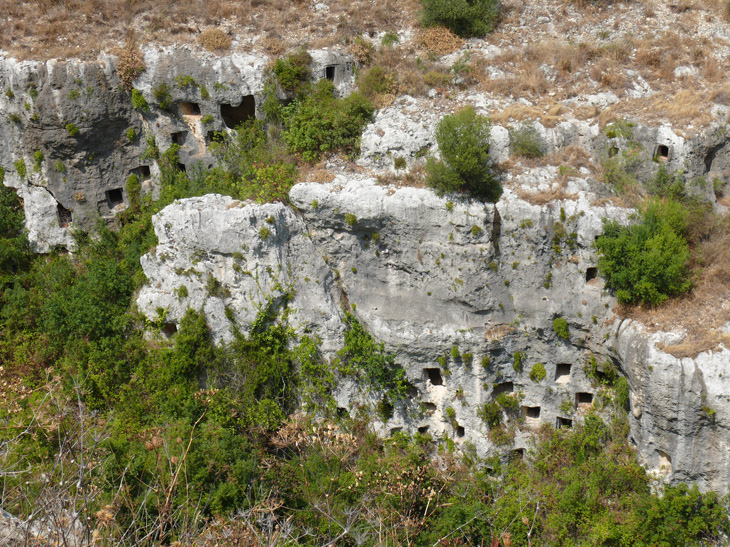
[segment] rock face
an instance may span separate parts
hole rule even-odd
[[[631,436],[641,460],[660,480],[697,482],[701,488],[726,493],[730,466],[726,459],[728,404],[722,370],[728,359],[728,350],[680,360],[658,350],[657,343],[669,340],[670,334],[647,335],[639,324],[619,323],[611,310],[615,303],[596,276],[593,244],[604,216],[626,221],[629,212],[612,206],[590,205],[587,182],[577,178],[570,183],[576,199],[535,206],[508,190],[497,204],[441,198],[427,189],[378,186],[374,180],[339,177],[329,184],[305,183],[296,185],[289,195],[295,211],[280,204],[257,205],[215,195],[178,201],[153,218],[160,245],[142,260],[149,281],[136,302],[150,318],[161,318],[172,327],[189,307],[203,310],[217,339],[228,340],[233,324],[245,332],[266,301],[292,293],[290,322],[298,332],[320,336],[324,355],[331,357],[343,343],[342,310],[351,310],[367,330],[397,356],[413,388],[388,421],[373,424],[384,434],[397,430],[428,432],[437,438],[452,438],[463,450],[472,445],[480,455],[506,454],[528,447],[531,432],[542,424],[568,428],[592,405],[600,409],[607,396],[588,365],[591,361],[617,367],[627,377],[631,390]],[[377,400],[377,394],[367,394],[346,381],[336,396],[341,407]],[[497,409],[505,427],[489,431],[482,410],[500,399],[506,407]],[[538,189],[551,174],[542,168],[522,178],[523,187]],[[553,329],[554,318],[567,320],[569,337],[561,339]]]
[[[245,332],[265,304],[288,302],[289,320],[298,333],[319,335],[324,356],[332,357],[343,342],[343,309],[353,313],[369,332],[397,355],[413,388],[408,400],[397,405],[392,418],[375,424],[382,431],[425,431],[485,454],[523,449],[539,423],[563,427],[579,419],[591,401],[603,405],[604,391],[586,371],[590,356],[619,368],[631,386],[631,435],[642,461],[664,479],[696,481],[702,488],[727,492],[730,464],[725,459],[729,410],[722,365],[728,360],[728,350],[678,360],[657,347],[674,334],[647,334],[639,324],[619,323],[611,311],[614,302],[597,277],[593,243],[604,217],[627,221],[629,210],[594,204],[596,184],[584,169],[572,177],[552,166],[505,174],[509,187],[496,205],[435,195],[427,189],[379,186],[373,179],[342,175],[329,184],[296,184],[289,197],[295,207],[241,203],[226,197],[208,196],[176,202],[153,219],[160,245],[142,259],[149,282],[138,296],[138,306],[170,334],[188,308],[204,310],[217,342],[230,339],[233,326]],[[0,160],[4,184],[16,188],[23,201],[31,243],[38,252],[73,246],[72,227],[89,228],[100,218],[110,221],[130,203],[126,183],[132,173],[142,180],[142,191],[155,192],[159,168],[154,154],[178,145],[180,168],[190,170],[215,164],[207,148],[216,131],[229,131],[242,121],[260,116],[269,58],[239,53],[222,57],[184,47],[144,50],[145,70],[133,84],[148,104],[135,110],[116,73],[116,58],[106,55],[93,62],[20,62],[0,56]],[[535,122],[533,131],[546,154],[574,147],[597,160],[638,152],[644,161],[634,175],[647,179],[663,164],[670,171],[683,170],[690,193],[714,203],[713,189],[730,180],[730,142],[722,125],[690,137],[668,128],[629,123],[615,132],[578,119],[566,119],[550,128]],[[440,118],[460,103],[473,104],[481,114],[503,106],[479,93],[450,102],[402,97],[380,112],[363,133],[360,166],[378,173],[422,162],[425,154],[438,152],[433,134]],[[354,60],[344,53],[312,50],[312,78],[332,80],[340,97],[354,88]],[[517,122],[492,127],[490,157],[496,164],[510,159]],[[362,401],[375,402],[380,394],[362,393],[347,382],[336,396],[343,407]],[[576,98],[582,104],[603,107],[619,100],[613,93]],[[484,409],[497,401],[496,415],[506,426],[497,430],[486,427]],[[552,326],[556,317],[567,320],[569,338],[559,338]],[[539,362],[546,376],[529,375]]]
[[[62,61],[22,62],[0,56],[0,161],[4,174],[4,184],[16,188],[24,202],[31,244],[37,252],[47,252],[55,247],[72,248],[71,228],[75,227],[90,229],[100,217],[109,220],[129,205],[127,178],[134,173],[141,181],[143,191],[154,191],[159,170],[151,143],[162,153],[174,145],[179,146],[179,167],[188,170],[211,166],[216,162],[207,151],[215,131],[229,131],[245,120],[261,116],[260,109],[269,59],[261,56],[234,54],[222,57],[183,47],[144,50],[145,70],[133,84],[146,100],[148,108],[133,109],[131,96],[122,86],[117,74],[115,57],[105,55],[93,62]],[[354,82],[353,61],[349,56],[335,52],[313,51],[312,78],[331,78],[339,95],[349,94]]]
[[[429,431],[434,435],[471,443],[484,455],[496,447],[479,412],[500,393],[513,394],[514,415],[524,414],[529,425],[523,431],[510,426],[508,444],[515,450],[527,446],[530,428],[540,422],[569,426],[599,391],[582,369],[587,353],[602,330],[591,323],[605,316],[609,299],[591,273],[595,258],[590,246],[605,214],[620,218],[622,211],[590,206],[584,197],[552,209],[531,205],[509,193],[495,206],[469,200],[452,202],[426,189],[381,187],[373,179],[351,180],[340,178],[329,184],[298,184],[289,195],[299,215],[281,205],[242,204],[216,195],[174,203],[153,219],[160,245],[142,260],[149,283],[141,292],[137,305],[151,317],[163,315],[168,322],[178,321],[188,307],[204,310],[217,339],[229,337],[231,319],[245,331],[265,299],[280,294],[283,286],[294,289],[292,324],[300,331],[320,335],[325,354],[342,346],[341,305],[351,310],[373,336],[395,352],[417,394],[397,409],[393,419],[379,425],[383,432],[395,429]],[[569,321],[570,341],[560,340],[553,331],[552,321],[560,315]],[[356,392],[346,390],[338,396],[343,405],[362,399]],[[530,380],[530,373],[536,362],[545,366],[546,378]],[[188,297],[179,297],[184,284]]]

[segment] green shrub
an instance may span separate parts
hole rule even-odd
[[[348,214],[345,214],[345,220],[346,224],[350,227],[352,227],[357,223],[357,219],[355,215],[350,213],[346,213]]]
[[[69,92],[68,97],[69,99],[74,100],[78,99],[80,97],[80,93],[78,90],[74,89]]]
[[[387,31],[383,36],[381,40],[381,45],[388,47],[400,42],[400,40],[397,34],[391,31]]]
[[[34,153],[34,171],[39,172],[41,169],[44,158],[43,152],[40,150],[36,150]]]
[[[17,124],[21,123],[21,118],[18,114],[14,113],[10,113],[8,117],[11,122]]]
[[[214,118],[211,114],[207,114],[203,116],[202,115],[201,122],[203,125],[208,125],[213,123],[214,122]]]
[[[502,194],[501,184],[488,164],[490,121],[485,117],[477,115],[473,107],[467,107],[457,113],[445,116],[437,125],[436,136],[443,162],[429,157],[426,167],[428,184],[440,194],[462,190],[491,202],[496,202]]]
[[[79,135],[80,131],[79,129],[75,124],[71,123],[67,123],[65,127],[69,135],[73,137]]]
[[[359,73],[357,80],[358,91],[364,96],[371,100],[378,95],[381,95],[390,92],[394,84],[393,80],[383,68],[379,66],[374,66]]]
[[[149,106],[142,92],[137,89],[132,89],[131,95],[132,107],[136,110],[140,112],[145,112],[149,111]]]
[[[128,128],[125,134],[127,139],[129,142],[133,142],[136,138],[136,132],[134,128],[135,127],[132,127]]]
[[[569,329],[567,321],[563,317],[558,317],[553,320],[552,327],[554,332],[560,339],[567,340],[569,339]]]
[[[161,83],[157,84],[153,90],[153,95],[158,104],[160,108],[167,111],[171,111],[173,104],[172,99],[169,88],[165,83],[159,82]]]
[[[198,84],[194,78],[190,75],[179,75],[175,77],[175,81],[178,86],[183,88],[194,87],[198,87]]]
[[[690,254],[688,244],[684,236],[687,230],[688,211],[675,201],[654,199],[646,205],[640,215],[640,222],[627,227],[621,226],[616,221],[604,221],[604,233],[595,241],[599,254],[598,268],[606,280],[608,287],[616,291],[616,297],[622,303],[632,303],[641,302],[652,305],[660,304],[671,296],[686,292],[691,286],[688,267]]]
[[[310,72],[309,68],[312,58],[306,50],[302,49],[285,57],[278,58],[274,65],[273,71],[282,90],[299,97],[305,94],[309,86]]]
[[[367,386],[369,390],[381,394],[391,403],[404,398],[408,384],[404,369],[395,364],[395,355],[385,352],[383,343],[377,344],[352,314],[345,313],[345,346],[337,353],[342,361],[340,368],[342,373],[356,378]]]
[[[126,184],[127,193],[129,197],[130,210],[136,211],[140,209],[141,205],[141,184],[137,175],[133,173],[127,177]]]
[[[362,129],[372,118],[374,108],[368,100],[358,93],[354,93],[343,99],[335,99],[333,82],[321,80],[314,87],[311,94],[285,108],[283,116],[286,128],[283,137],[290,150],[301,154],[306,161],[316,161],[322,153],[341,149],[351,157],[358,155]]]
[[[532,367],[528,377],[533,381],[538,383],[545,379],[546,375],[546,369],[542,363],[535,363]]]
[[[528,158],[538,158],[545,155],[544,145],[541,140],[540,135],[534,125],[524,125],[516,129],[512,129],[509,131],[512,153],[516,156]]]
[[[14,166],[19,177],[21,178],[25,178],[27,174],[27,168],[25,163],[23,159],[21,158],[14,163]]]
[[[522,372],[523,368],[523,360],[525,356],[523,352],[515,351],[513,354],[513,368],[517,373]]]
[[[441,25],[446,27],[456,34],[463,37],[481,37],[492,31],[498,19],[501,5],[498,0],[422,0],[424,9],[422,15],[422,21],[425,27]]]
[[[395,157],[394,160],[394,168],[397,170],[401,170],[406,168],[407,166],[406,159],[403,157]]]
[[[650,194],[664,198],[679,201],[686,199],[685,181],[681,172],[670,173],[664,164],[660,164],[656,172],[652,178],[644,184]]]
[[[502,421],[502,407],[495,401],[493,401],[485,404],[482,408],[478,410],[477,414],[485,423],[490,429],[498,427]]]
[[[210,150],[225,171],[215,170],[205,177],[211,191],[227,194],[240,199],[253,199],[259,202],[287,201],[289,191],[296,181],[298,172],[292,158],[287,155],[284,145],[274,138],[268,136],[262,121],[250,120],[238,126],[233,133],[221,133],[222,140],[211,143]]]

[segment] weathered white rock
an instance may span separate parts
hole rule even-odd
[[[264,305],[271,299],[281,301],[289,294],[290,323],[300,333],[313,331],[322,336],[323,350],[330,351],[341,345],[342,326],[334,278],[306,234],[302,223],[291,209],[281,204],[259,205],[237,201],[220,195],[209,195],[179,201],[166,208],[152,219],[159,243],[154,252],[143,256],[142,265],[150,283],[142,289],[137,300],[138,307],[152,319],[164,314],[166,322],[174,323],[179,321],[187,309],[203,310],[215,339],[223,341],[231,340],[231,327],[235,324],[246,332]],[[188,296],[180,297],[180,288],[185,286]]]

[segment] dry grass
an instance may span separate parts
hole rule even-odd
[[[232,41],[225,32],[218,28],[207,28],[198,36],[198,40],[203,47],[210,51],[224,51],[230,49]]]
[[[433,27],[419,30],[417,37],[417,43],[429,51],[440,55],[446,55],[461,48],[465,44],[463,40],[444,27]]]
[[[218,29],[229,37],[238,37],[246,51],[271,49],[271,37],[275,36],[284,44],[272,49],[290,50],[305,44],[324,46],[351,42],[359,35],[407,27],[416,19],[420,4],[418,0],[329,0],[329,11],[316,11],[311,3],[299,0],[181,0],[174,2],[163,0],[0,0],[0,11],[3,15],[3,30],[0,34],[0,47],[19,58],[77,57],[93,60],[101,50],[110,51],[123,45],[127,28],[134,28],[140,44],[153,42],[164,45],[195,42],[206,28]],[[254,42],[257,37],[268,37],[269,44]],[[217,49],[224,44],[220,41],[210,42]]]
[[[412,167],[407,172],[399,171],[386,173],[378,176],[377,180],[380,185],[384,185],[396,187],[409,187],[422,188],[426,186],[426,175],[424,165],[418,164]]]
[[[117,71],[123,86],[128,92],[131,91],[133,82],[145,68],[143,55],[140,51],[133,33],[129,32],[122,48],[115,52],[118,58],[117,67]]]

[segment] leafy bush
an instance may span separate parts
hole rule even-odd
[[[489,147],[490,121],[486,117],[477,115],[473,107],[467,107],[455,114],[446,116],[439,122],[436,132],[436,136],[443,162],[430,157],[426,166],[428,184],[441,194],[460,190],[464,190],[487,201],[496,202],[502,194],[501,185],[489,166]]]
[[[171,97],[169,86],[162,82],[161,82],[153,88],[153,95],[158,104],[160,108],[167,111],[171,111],[173,105],[172,96]]]
[[[536,382],[540,382],[545,379],[546,375],[546,369],[542,363],[535,363],[531,369],[529,376],[532,381]]]
[[[22,158],[14,162],[14,166],[18,175],[20,178],[24,178],[27,174],[27,168],[25,163],[23,159]]]
[[[686,199],[685,181],[681,172],[669,172],[664,164],[660,164],[656,172],[652,178],[644,184],[650,194],[664,198],[679,201]]]
[[[381,66],[374,66],[359,73],[357,81],[358,90],[362,95],[371,100],[377,96],[391,92],[395,84],[386,71]]]
[[[558,317],[553,320],[552,327],[555,334],[560,338],[565,340],[569,340],[569,329],[567,321],[563,317]]]
[[[622,303],[632,303],[641,302],[656,306],[671,296],[686,292],[691,286],[688,269],[689,247],[684,235],[687,230],[687,210],[675,201],[654,199],[645,206],[640,216],[640,222],[627,227],[621,226],[616,221],[604,221],[604,232],[595,242],[600,255],[598,267],[610,288],[616,291],[616,297]]]
[[[388,401],[393,402],[404,397],[408,384],[404,369],[395,364],[395,356],[385,352],[383,343],[377,344],[352,314],[346,312],[345,317],[346,330],[345,335],[345,346],[337,353],[342,360],[341,371],[346,374],[354,376],[364,383],[370,390],[383,394]]]
[[[79,128],[74,124],[72,123],[67,123],[65,127],[69,135],[73,137],[77,136],[80,132]]]
[[[135,88],[136,89],[132,89],[131,95],[132,107],[136,110],[140,112],[145,112],[149,111],[149,106],[142,92]]]
[[[497,0],[422,0],[424,9],[422,15],[422,21],[425,27],[441,25],[446,27],[456,34],[462,37],[481,37],[492,31],[499,16],[501,3]]]
[[[341,150],[352,156],[359,154],[359,145],[362,129],[372,118],[374,110],[370,102],[357,92],[343,99],[335,99],[333,83],[327,80],[321,80],[314,86],[311,94],[284,109],[284,122],[286,129],[282,137],[291,151],[301,153],[305,161],[316,161],[323,152]]]
[[[273,71],[282,90],[293,95],[300,97],[305,94],[309,87],[310,71],[309,66],[313,59],[306,50],[302,49],[285,57],[278,58],[274,65]]]
[[[511,129],[509,132],[511,145],[513,154],[520,157],[531,158],[538,158],[545,155],[544,145],[536,128],[532,125],[524,125],[516,129]]]
[[[295,182],[298,175],[296,166],[280,142],[268,137],[263,123],[258,120],[249,120],[238,126],[233,133],[221,133],[221,140],[212,142],[209,149],[219,162],[223,170],[217,169],[205,176],[206,183],[213,191],[229,195],[241,199],[253,199],[260,202],[287,201],[289,191]]]

